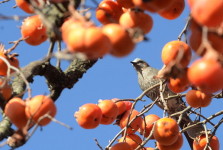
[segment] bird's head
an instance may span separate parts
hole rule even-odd
[[[148,63],[147,63],[143,60],[139,58],[137,58],[132,61],[131,62],[136,70],[140,72],[145,68],[148,68],[149,67]]]

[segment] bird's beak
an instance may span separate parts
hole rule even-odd
[[[133,61],[129,62],[134,65],[137,63]]]

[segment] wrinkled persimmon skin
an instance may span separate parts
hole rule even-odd
[[[210,106],[210,104],[212,100],[212,94],[208,93],[204,93],[198,90],[191,90],[187,92],[186,95],[186,100],[188,104],[192,107],[196,108],[201,107],[207,107],[209,104]]]
[[[75,112],[74,117],[75,117],[78,124],[83,128],[87,129],[91,129],[95,128],[99,125],[102,118],[102,112],[98,105],[89,103],[82,105],[79,109],[79,111]]]
[[[127,129],[127,133],[130,134],[134,133],[141,127],[143,119],[141,117],[137,117],[129,126]],[[127,110],[129,111],[126,111],[120,120],[120,124],[118,125],[122,128],[121,129],[125,127],[126,127],[128,119],[128,117],[130,114],[131,110]],[[130,121],[134,118],[136,118],[134,117],[140,113],[136,110],[134,109],[133,108],[130,118],[129,122]]]
[[[136,149],[142,142],[142,139],[136,134],[130,134],[126,136],[125,141],[125,142],[129,144],[132,149]],[[117,141],[121,142],[124,142],[124,137],[122,137]]]
[[[194,140],[193,143],[193,150],[204,150],[205,147],[207,143],[206,139],[206,135],[201,135],[201,136]],[[210,141],[210,145],[209,145],[212,149],[213,150],[220,150],[220,144],[218,138],[215,136],[214,135]],[[210,150],[209,148],[208,150]]]
[[[36,123],[41,126],[44,126],[50,123],[51,121],[51,119],[47,117],[44,117],[44,115],[48,115],[52,117],[54,117],[56,114],[57,109],[53,101],[49,96],[42,95],[38,95],[36,96],[35,96],[29,100],[27,100],[26,104],[26,108],[25,110],[27,118],[31,119],[34,123]]]
[[[11,99],[10,99],[8,103],[6,105],[4,111],[5,115],[9,117],[10,121],[19,129],[24,129],[22,128],[26,127],[28,119],[26,118],[25,109],[26,106],[25,101],[24,102],[21,98],[15,97]]]
[[[41,20],[39,15],[36,15],[28,17],[23,21],[21,28],[21,32],[22,36],[25,40],[25,42],[31,45],[35,46],[40,44],[47,40],[46,28],[43,24]]]
[[[100,122],[100,124],[102,124],[107,125],[113,123],[111,122],[115,122],[114,121],[118,115],[118,108],[116,104],[111,100],[101,100],[98,105],[102,112],[102,118]]]
[[[178,137],[179,131],[179,127],[177,123],[174,119],[170,118],[162,118],[160,119],[155,123],[153,135],[156,141],[163,145],[170,145],[176,142],[176,141]]]
[[[118,143],[111,147],[109,150],[134,150],[132,148],[128,143],[124,142],[119,142],[121,143]]]
[[[199,59],[194,62],[193,63],[188,70],[188,78],[192,85],[193,85],[199,88],[199,90],[200,90],[206,93],[213,93],[218,91],[222,89],[223,87],[223,77],[222,79],[223,74],[223,70],[221,65],[220,64],[220,63],[213,59],[212,59],[203,58]]]

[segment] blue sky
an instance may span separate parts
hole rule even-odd
[[[60,97],[56,102],[58,110],[56,117],[59,120],[73,127],[73,131],[53,122],[47,126],[37,130],[28,142],[17,150],[50,150],[48,149],[59,150],[63,149],[66,150],[95,150],[99,149],[94,140],[96,138],[102,147],[105,147],[113,137],[117,134],[120,129],[117,125],[101,125],[95,129],[87,130],[78,126],[73,115],[75,111],[77,111],[80,106],[86,103],[97,103],[98,99],[125,98],[136,98],[142,93],[138,85],[136,73],[130,62],[137,57],[144,59],[152,66],[158,69],[162,68],[161,55],[162,48],[168,41],[177,40],[177,37],[185,25],[189,10],[187,5],[183,13],[178,19],[170,21],[162,18],[156,14],[151,14],[154,20],[154,25],[152,31],[146,35],[150,41],[138,43],[133,53],[126,57],[122,58],[116,58],[109,55],[98,61],[83,77],[72,89],[65,89]],[[22,67],[33,61],[42,59],[46,55],[49,44],[48,41],[38,46],[31,46],[22,41],[14,52],[19,53],[20,66]],[[6,44],[6,48],[10,48],[9,41],[13,41],[20,38],[20,31],[21,21],[7,20],[0,20],[0,43]],[[16,3],[12,0],[11,1],[0,5],[0,15],[20,15],[18,16],[28,15],[18,8],[12,8]],[[35,82],[31,84],[32,90],[32,95],[44,94],[49,93],[44,79],[40,77],[34,77]],[[221,110],[222,100],[213,100],[210,107],[202,109],[202,113],[207,116],[220,110]],[[152,102],[147,98],[145,96],[146,102],[139,102],[136,107],[138,111],[143,105],[145,105]],[[154,113],[162,117],[162,112],[159,108],[155,107],[148,113]],[[182,149],[185,150],[189,149],[186,140]],[[221,142],[223,140],[223,136],[218,131],[217,134]],[[65,68],[69,62],[63,60],[62,67]],[[153,147],[155,142],[153,140],[146,145]],[[2,150],[7,150],[10,148],[6,146]],[[194,55],[192,60],[194,60],[198,57]],[[222,132],[222,126],[218,129]],[[91,1],[87,4],[92,6]]]

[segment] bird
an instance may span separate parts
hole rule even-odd
[[[172,114],[179,111],[184,109],[185,108],[186,108],[184,101],[175,93],[170,90],[166,84],[163,84],[163,96],[164,100],[168,98],[169,97],[173,97],[175,98],[170,98],[166,101],[163,101],[161,98],[160,92],[160,88],[159,84],[164,82],[164,79],[160,79],[156,78],[157,74],[158,74],[159,70],[150,66],[147,62],[139,58],[137,58],[132,61],[131,62],[137,73],[138,77],[138,82],[140,87],[142,91],[144,91],[158,84],[159,85],[146,92],[146,96],[150,98],[153,101],[157,100],[158,97],[159,99],[157,105],[161,108],[165,110],[168,114]],[[163,103],[165,102],[166,104]]]
[[[146,96],[150,98],[153,101],[157,101],[157,103],[156,103],[161,109],[165,110],[168,114],[169,115],[182,111],[187,108],[182,98],[175,93],[170,90],[166,84],[164,79],[160,79],[156,77],[159,71],[158,69],[152,67],[145,61],[139,58],[136,58],[131,62],[137,73],[139,86],[140,86],[141,90],[144,91],[149,90],[146,92]],[[182,129],[188,125],[191,121],[191,120],[187,113],[183,113],[185,114],[182,114],[182,118],[179,123],[179,125]],[[187,132],[185,132],[185,136],[190,144],[192,142],[192,138],[189,136]],[[162,92],[163,96],[163,101],[162,99],[160,90],[160,86],[154,86],[158,84],[159,84],[162,83],[163,88]],[[175,116],[175,119],[177,120],[180,118],[177,116]]]

